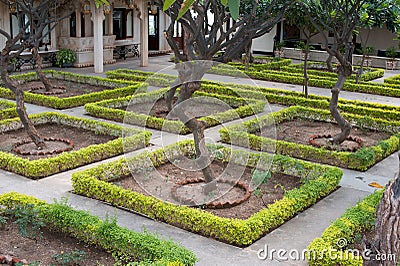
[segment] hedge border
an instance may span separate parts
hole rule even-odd
[[[256,213],[246,220],[225,218],[219,217],[197,208],[190,208],[186,206],[180,206],[164,202],[158,199],[127,190],[107,182],[110,178],[129,175],[129,168],[144,168],[152,165],[156,166],[168,162],[168,158],[173,158],[179,154],[194,154],[194,141],[183,141],[152,152],[146,152],[127,159],[126,158],[73,174],[72,179],[74,191],[78,194],[104,201],[116,206],[120,206],[130,209],[154,219],[177,225],[178,223],[184,229],[228,243],[238,246],[248,246],[271,230],[282,224],[295,215],[313,204],[319,199],[329,194],[337,187],[342,175],[342,171],[335,167],[320,165],[280,155],[271,156],[265,153],[252,153],[242,150],[235,150],[214,146],[209,146],[217,152],[223,161],[227,161],[233,153],[234,158],[250,158],[247,162],[241,162],[241,159],[234,162],[254,168],[259,162],[272,162],[271,171],[294,175],[302,177],[305,182],[301,187],[288,191],[283,198]]]
[[[44,73],[50,78],[72,81],[85,84],[99,85],[115,87],[115,89],[101,91],[65,98],[59,98],[55,96],[44,95],[27,92],[24,93],[25,97],[25,102],[50,107],[56,109],[63,109],[81,106],[87,103],[99,101],[101,100],[127,96],[139,91],[147,91],[147,86],[143,83],[124,81],[93,76],[89,76],[65,72],[50,70],[45,70]],[[12,76],[13,79],[25,82],[34,80],[38,80],[37,76],[35,72],[30,72],[30,73]],[[14,93],[7,88],[0,87],[0,97],[11,99],[15,99]]]
[[[120,255],[132,256],[132,254],[141,254],[136,257],[143,257],[140,263],[134,265],[156,265],[160,266],[175,265],[194,265],[197,259],[193,253],[185,248],[169,240],[165,240],[161,239],[156,235],[146,232],[141,233],[118,226],[114,221],[104,221],[97,217],[90,214],[86,211],[76,210],[62,202],[58,203],[49,204],[34,197],[21,194],[14,192],[9,193],[0,194],[0,205],[4,206],[8,209],[12,209],[19,205],[33,205],[39,211],[39,215],[43,217],[46,225],[56,230],[67,234],[87,244],[98,246],[111,253],[117,253]]]
[[[5,100],[0,100],[0,120],[17,117],[18,115],[16,109],[16,104]]]
[[[335,122],[329,111],[314,109],[297,106],[294,106],[239,124],[226,127],[219,130],[222,142],[224,142],[246,147],[249,145],[251,149],[259,150],[281,154],[303,159],[307,158],[317,162],[353,169],[361,171],[365,171],[379,161],[396,151],[400,148],[400,121],[387,121],[380,119],[345,113],[341,114],[353,124],[361,128],[375,129],[393,134],[389,139],[380,141],[377,145],[360,149],[356,152],[332,151],[322,148],[317,148],[309,145],[305,145],[292,142],[277,140],[263,137],[252,134],[260,128],[269,125],[275,124],[298,117],[308,119],[327,122]]]
[[[362,257],[356,256],[352,253],[341,249],[343,247],[338,247],[337,242],[340,239],[346,239],[347,244],[350,244],[354,242],[355,235],[364,231],[372,229],[376,219],[376,214],[377,208],[383,194],[384,190],[380,190],[366,197],[361,201],[357,203],[354,207],[348,208],[344,214],[330,225],[322,234],[322,236],[313,240],[308,247],[309,254],[313,255],[306,258],[311,266],[333,266],[337,265],[358,266],[363,266],[363,261]],[[331,250],[332,252],[328,254],[327,250]]]
[[[168,89],[161,89],[156,91],[143,94],[139,94],[122,98],[102,101],[85,105],[85,111],[95,117],[110,119],[131,124],[179,134],[187,134],[192,131],[180,121],[173,121],[144,114],[137,113],[113,108],[127,106],[131,101],[135,101],[139,103],[146,102],[153,103],[158,99],[168,92]],[[195,97],[203,96],[204,97],[211,97],[222,101],[231,106],[237,106],[237,108],[233,110],[229,110],[212,115],[199,118],[199,120],[205,122],[207,128],[226,122],[233,120],[238,117],[244,117],[262,112],[265,106],[265,102],[260,100],[244,99],[232,96],[228,96],[219,94],[207,93],[203,91],[194,92]]]
[[[328,110],[329,106],[330,97],[310,94],[308,98],[305,98],[303,93],[299,92],[280,89],[260,87],[240,84],[206,81],[202,84],[202,88],[207,88],[208,92],[212,89],[214,94],[240,95],[239,97],[261,99],[260,93],[264,94],[269,103],[274,103],[288,106],[297,105],[301,105],[308,107],[318,108]],[[343,111],[360,115],[367,115],[388,120],[400,120],[400,107],[376,103],[365,102],[356,100],[351,100],[339,99],[339,109]],[[110,77],[126,79],[137,79],[133,73],[138,73],[138,76],[145,75],[147,77],[153,74],[152,72],[128,71],[130,74],[124,74],[125,69],[122,69],[106,73],[110,73]],[[158,82],[162,86],[167,86],[173,81],[168,81],[163,78],[153,78],[154,82]],[[251,91],[253,93],[245,92],[247,91]]]
[[[7,152],[0,151],[0,168],[9,171],[34,179],[42,178],[54,174],[121,154],[125,151],[123,146],[130,147],[130,150],[135,150],[147,146],[151,136],[150,132],[120,126],[83,118],[79,118],[63,114],[52,112],[47,112],[28,116],[34,125],[49,123],[57,123],[74,127],[77,127],[96,132],[110,135],[118,137],[118,138],[102,144],[91,145],[82,149],[74,151],[62,153],[54,157],[36,160],[29,160]],[[0,121],[0,132],[16,130],[24,127],[18,118],[17,118]],[[129,143],[129,146],[123,145],[123,141]],[[124,134],[124,139],[121,138]]]
[[[394,85],[400,86],[400,74],[396,75],[394,75],[390,77],[384,79],[384,82],[385,84]]]
[[[358,84],[349,80],[343,84],[343,90],[355,92],[365,93],[388,96],[400,97],[400,89],[399,87],[376,83],[370,82],[361,82]],[[249,77],[257,79],[285,83],[301,85],[304,84],[304,76],[299,74],[288,72],[279,71],[271,70],[266,71],[249,71],[245,72]],[[309,86],[319,87],[324,88],[332,88],[336,84],[336,80],[329,78],[317,76],[309,75]],[[233,71],[228,69],[223,69],[214,69],[213,73],[220,75],[237,75],[237,71]]]

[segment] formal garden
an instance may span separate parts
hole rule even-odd
[[[26,47],[18,39],[4,34],[8,41],[1,54],[0,115],[0,238],[0,265],[259,265],[284,261],[280,254],[270,254],[260,246],[295,248],[303,257],[289,258],[297,265],[400,265],[399,229],[400,167],[400,103],[400,72],[367,66],[356,66],[350,59],[355,48],[347,42],[355,31],[365,25],[365,16],[375,17],[365,4],[343,1],[352,8],[335,9],[339,15],[312,17],[319,7],[299,3],[291,5],[307,14],[301,25],[326,37],[333,24],[335,43],[324,49],[336,61],[314,62],[303,56],[301,62],[279,56],[251,55],[248,46],[252,39],[272,29],[284,15],[271,7],[265,12],[273,19],[267,24],[256,2],[252,11],[244,7],[239,17],[239,7],[228,1],[213,2],[165,1],[159,3],[174,21],[180,19],[193,31],[188,37],[186,50],[181,51],[169,31],[164,33],[174,53],[154,60],[147,71],[137,70],[137,60],[132,59],[132,68],[111,67],[104,74],[94,75],[89,67],[81,70],[55,68],[42,70],[41,60],[36,50],[43,37],[42,26],[57,23],[58,19],[43,19],[53,6],[51,0],[48,5],[31,6],[22,0],[17,3],[32,19],[32,30],[27,41],[36,60],[35,71],[12,74],[9,68]],[[191,4],[200,13],[211,7],[217,16],[214,25],[202,24],[188,11]],[[219,32],[228,19],[238,20],[228,32]],[[164,60],[168,67],[157,72],[157,60]],[[282,10],[293,12],[288,1]],[[96,1],[98,9],[109,2]],[[307,52],[309,42],[298,49]],[[264,82],[272,82],[276,87],[263,86]],[[17,52],[11,48],[22,44]]]

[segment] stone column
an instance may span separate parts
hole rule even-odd
[[[109,35],[113,35],[114,34],[113,31],[113,11],[114,7],[112,5],[111,7],[111,11],[109,15],[108,16],[109,19],[108,20]]]
[[[80,4],[76,11],[76,37],[80,38],[81,37],[82,37],[81,27],[82,27],[81,13],[81,9]]]
[[[103,71],[103,21],[104,17],[103,8],[102,6],[98,8],[95,7],[94,0],[92,0],[91,10],[92,10],[93,25],[94,47],[94,69],[95,73],[102,73]]]
[[[147,67],[148,65],[148,6],[147,1],[141,0],[141,7],[140,7],[142,14],[140,24],[140,66],[143,67]]]

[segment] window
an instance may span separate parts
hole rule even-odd
[[[22,12],[20,13],[11,13],[10,15],[10,19],[11,37],[14,37],[19,34],[20,30],[28,24],[29,20],[28,16],[24,14]],[[45,26],[47,27],[43,29],[43,35],[46,35],[45,36],[40,44],[41,45],[46,44],[50,44],[50,37],[49,26]],[[31,30],[31,26],[25,30],[25,34],[22,38],[22,40],[25,40],[29,38],[29,35]],[[38,21],[34,21],[35,24]]]
[[[129,9],[114,9],[113,14],[113,32],[116,37],[117,40],[126,39],[126,38],[133,37],[133,10]]]

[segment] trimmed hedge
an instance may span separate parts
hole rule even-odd
[[[370,81],[378,78],[382,78],[384,76],[385,70],[383,69],[374,68],[370,68],[364,67],[364,73],[362,75],[360,79],[360,81]],[[315,69],[308,69],[307,72],[310,76],[327,77],[337,79],[338,75],[334,72],[323,71],[323,67],[319,70]],[[298,64],[292,64],[289,66],[282,67],[281,70],[286,72],[297,73],[303,75],[303,69],[304,65],[305,64],[302,63]],[[356,78],[356,74],[352,74],[348,79],[354,82]],[[311,67],[315,64],[312,61],[310,64],[309,62],[309,67]],[[355,71],[359,71],[359,67],[354,67]],[[367,73],[365,70],[368,70]]]
[[[393,134],[389,139],[380,141],[377,145],[360,149],[355,152],[351,152],[333,151],[322,148],[317,148],[310,145],[305,145],[292,142],[277,140],[255,135],[256,131],[263,127],[276,124],[296,118],[328,122],[335,122],[329,111],[307,108],[298,106],[294,106],[277,112],[235,125],[220,129],[221,141],[247,147],[249,145],[251,149],[273,152],[294,157],[347,168],[365,171],[379,161],[396,151],[400,148],[400,121],[391,121],[345,113],[341,113],[351,123],[360,128],[372,129]]]
[[[117,109],[116,108],[128,106],[129,104],[133,105],[136,103],[148,103],[150,108],[156,101],[164,96],[164,94],[168,92],[168,89],[162,89],[157,91],[117,99],[109,100],[88,104],[85,105],[85,110],[92,116],[119,121],[123,121],[127,123],[162,130],[169,132],[181,134],[187,134],[191,132],[181,121],[174,121],[143,114]],[[247,99],[247,100],[240,98],[218,94],[207,93],[203,91],[194,92],[195,99],[200,96],[207,97],[222,101],[236,109],[232,109],[212,115],[199,118],[199,120],[205,122],[207,127],[213,126],[236,119],[236,118],[249,116],[263,111],[265,105],[265,101]]]
[[[16,104],[5,100],[0,100],[0,120],[17,117],[18,115],[16,109]]]
[[[299,105],[306,107],[321,108],[319,109],[329,110],[329,105],[330,97],[310,94],[308,98],[304,98],[304,93],[280,89],[260,87],[256,86],[230,83],[215,82],[209,81],[204,81],[202,84],[202,89],[217,94],[222,94],[231,95],[236,97],[247,98],[262,99],[260,93],[263,94],[269,103],[281,104],[286,106]],[[356,100],[351,100],[339,99],[339,109],[345,112],[361,115],[368,115],[372,117],[381,118],[387,120],[400,120],[400,107],[376,103],[365,102]],[[122,69],[120,70],[113,71],[110,77],[117,78],[117,77],[130,80],[137,80],[137,75],[133,74],[134,73],[139,73],[138,75],[141,76],[140,71],[131,71]],[[167,81],[162,78],[153,77],[154,81],[166,86],[169,86],[172,81]],[[147,76],[154,74],[150,72],[142,72]],[[132,74],[126,74],[124,73],[132,73]],[[168,77],[173,78],[173,76]]]
[[[400,86],[400,74],[396,75],[394,75],[390,77],[384,79],[384,82],[385,84],[394,85]]]
[[[75,151],[65,152],[50,158],[35,160],[31,160],[20,157],[11,153],[0,151],[0,168],[9,171],[28,177],[32,179],[37,179],[94,162],[115,156],[121,154],[125,151],[122,142],[122,135],[124,135],[124,142],[130,143],[124,147],[130,147],[130,150],[135,150],[147,146],[151,136],[150,132],[139,130],[87,119],[74,117],[58,113],[48,112],[29,116],[34,125],[49,123],[53,123],[80,128],[92,131],[98,134],[104,134],[119,137],[106,143],[93,145]],[[22,122],[17,118],[0,121],[0,132],[16,130],[23,128]]]
[[[114,87],[115,89],[101,91],[99,92],[94,92],[72,97],[62,98],[54,96],[44,95],[27,92],[24,93],[25,97],[25,102],[41,105],[57,109],[63,109],[81,106],[87,103],[119,97],[124,97],[132,94],[136,92],[145,92],[147,89],[147,85],[143,83],[125,81],[115,80],[107,78],[81,75],[68,72],[63,72],[51,70],[45,70],[44,72],[48,78],[57,79],[76,82],[85,84]],[[35,72],[30,72],[30,73],[12,76],[12,78],[23,82],[27,82],[35,80],[38,80],[37,76]],[[7,88],[0,87],[0,97],[11,99],[15,99],[14,93]]]
[[[356,235],[368,230],[373,229],[375,223],[377,207],[382,197],[384,190],[380,190],[368,196],[362,201],[361,201],[355,206],[346,210],[344,214],[334,222],[323,232],[321,237],[313,240],[308,247],[309,254],[312,254],[307,258],[310,266],[329,266],[343,265],[363,266],[363,258],[351,252],[341,249],[347,247],[338,247],[337,242],[340,239],[345,239],[348,244],[353,243]]]
[[[342,171],[338,168],[316,164],[278,155],[273,156],[265,153],[252,153],[242,150],[235,150],[214,146],[209,146],[212,150],[219,154],[222,161],[227,161],[234,157],[233,162],[253,168],[257,165],[263,166],[265,162],[272,162],[270,170],[272,173],[277,172],[301,177],[303,183],[301,187],[286,192],[283,198],[261,210],[245,220],[219,217],[198,208],[191,208],[167,203],[153,197],[134,192],[115,185],[106,181],[120,177],[131,175],[129,169],[144,169],[152,166],[157,167],[182,154],[189,156],[194,154],[194,141],[183,141],[152,152],[146,152],[127,159],[125,158],[90,169],[72,174],[72,179],[74,191],[79,194],[133,210],[154,219],[180,226],[184,229],[228,243],[238,246],[247,246],[266,234],[315,202],[335,190],[342,176]],[[249,158],[245,163],[242,158]]]
[[[387,96],[400,97],[400,88],[396,86],[392,86],[379,83],[367,82],[361,82],[358,84],[349,80],[344,83],[343,90],[355,92],[367,93]],[[302,85],[304,83],[304,77],[302,74],[298,74],[289,72],[278,71],[272,70],[266,71],[252,71],[246,72],[247,75],[252,78],[277,82]],[[336,84],[336,80],[326,77],[317,76],[309,75],[309,86],[319,87],[324,88],[332,88]],[[213,72],[221,75],[236,75],[237,71],[234,71],[226,69],[218,69]]]
[[[197,259],[192,252],[179,245],[171,241],[163,240],[157,236],[147,232],[141,233],[117,226],[116,221],[103,221],[96,216],[94,216],[85,211],[81,211],[75,210],[64,203],[58,203],[48,204],[39,199],[14,192],[4,194],[0,194],[0,205],[4,206],[9,209],[22,205],[33,205],[38,210],[46,225],[55,230],[65,233],[89,245],[100,247],[110,253],[117,254],[120,256],[132,257],[133,256],[139,259],[136,265],[157,265],[161,266],[174,265],[194,265]]]

